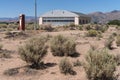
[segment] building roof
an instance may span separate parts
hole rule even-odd
[[[50,11],[40,16],[41,17],[78,17],[83,16],[84,17],[88,17],[88,16],[82,13],[69,11],[65,10],[52,10],[54,11]]]

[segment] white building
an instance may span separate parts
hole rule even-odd
[[[40,16],[39,21],[39,25],[46,24],[50,24],[54,26],[63,25],[67,25],[73,23],[76,25],[82,24],[86,24],[91,22],[91,18],[88,16],[82,13],[75,12],[64,10],[52,10],[54,11],[50,11]]]

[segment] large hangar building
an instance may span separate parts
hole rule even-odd
[[[50,24],[54,26],[57,26],[68,25],[72,23],[76,25],[82,24],[86,24],[91,22],[91,18],[89,16],[82,13],[75,12],[64,10],[52,10],[54,11],[50,11],[40,16],[39,21],[39,25],[46,24]]]

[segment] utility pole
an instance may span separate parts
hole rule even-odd
[[[35,0],[35,8],[34,6],[35,10],[35,17],[34,26],[34,30],[38,29],[37,28],[37,1]]]

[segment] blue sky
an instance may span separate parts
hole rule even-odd
[[[38,16],[39,16],[44,13],[51,10],[59,9],[73,11],[85,13],[87,14],[88,13],[94,12],[98,11],[107,12],[114,10],[120,10],[120,0],[37,0],[37,5],[38,11],[37,9],[38,13],[37,11]],[[23,13],[28,16],[34,16],[34,0],[0,0],[0,17],[16,17],[20,14]]]

